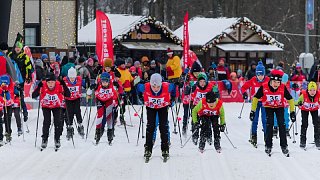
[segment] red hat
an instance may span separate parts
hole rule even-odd
[[[129,71],[132,73],[136,73],[136,68],[137,67],[133,66],[129,68]]]
[[[271,72],[271,74],[270,79],[273,80],[281,81],[282,79],[282,77],[284,73],[283,71],[275,69],[274,68]]]
[[[225,58],[219,58],[219,63],[221,61],[225,62]]]
[[[169,47],[167,50],[167,54],[173,54],[173,52]]]

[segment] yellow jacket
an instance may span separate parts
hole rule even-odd
[[[123,86],[125,92],[131,91],[131,83],[133,80],[132,76],[131,75],[131,74],[128,69],[124,69],[118,68],[117,69],[121,75],[120,80],[119,78],[120,82],[124,85]]]
[[[175,78],[179,78],[181,76],[182,72],[182,70],[180,62],[180,58],[178,56],[174,56],[173,58],[168,59],[167,63],[166,64],[167,75],[169,80]]]

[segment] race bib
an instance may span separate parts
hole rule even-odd
[[[111,94],[112,90],[110,89],[105,89],[101,88],[99,92],[99,93],[104,94],[106,95]]]
[[[274,102],[280,102],[281,100],[281,95],[267,95],[267,101],[272,102],[276,101]]]
[[[154,105],[155,106],[161,106],[164,102],[164,98],[153,98],[149,97],[149,103]]]
[[[200,98],[201,99],[205,97],[206,93],[197,92],[196,97],[196,98]]]
[[[217,115],[217,112],[216,111],[204,110],[203,109],[203,113],[206,115],[210,116]]]
[[[318,106],[320,105],[317,103],[308,103],[304,102],[303,106],[307,109],[312,109],[317,107]]]
[[[56,94],[52,95],[46,94],[47,95],[43,98],[46,100],[51,101],[57,101],[58,100],[58,96]]]
[[[77,86],[73,86],[75,87],[68,87],[68,88],[70,92],[71,93],[75,93],[79,92],[79,87]]]

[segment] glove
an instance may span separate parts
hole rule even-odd
[[[213,85],[212,91],[216,93],[218,92],[218,86],[216,84],[214,87]]]
[[[90,85],[90,88],[91,90],[96,88],[97,85],[94,83]]]
[[[224,132],[225,130],[226,125],[224,124],[219,126],[220,132]]]
[[[243,94],[243,99],[246,100],[248,99],[248,95],[245,91]]]
[[[119,83],[117,81],[113,81],[113,85],[118,88],[119,88]]]
[[[39,89],[40,88],[43,87],[43,84],[41,80],[38,84]]]
[[[29,77],[28,76],[25,80],[25,81],[28,85],[31,81],[31,78]]]
[[[189,95],[191,92],[191,87],[189,86],[185,86],[184,95]]]
[[[299,106],[302,106],[303,104],[302,100],[301,102],[300,100],[298,103]]]
[[[23,88],[19,85],[21,84],[15,84],[16,89],[19,91],[23,90],[21,89]]]
[[[189,72],[189,68],[187,68],[184,70],[184,74],[188,74]]]
[[[111,69],[111,71],[115,72],[116,71],[116,67],[114,66],[112,66]]]
[[[190,86],[193,87],[195,83],[195,81],[190,81]]]
[[[255,116],[255,112],[253,111],[251,111],[250,114],[250,120],[253,121]]]
[[[299,85],[295,83],[293,83],[292,86],[292,88],[296,89],[299,88]]]
[[[2,83],[1,87],[3,91],[8,91],[8,86],[6,84]]]
[[[290,113],[290,118],[292,122],[295,122],[296,120],[296,113],[294,111]]]

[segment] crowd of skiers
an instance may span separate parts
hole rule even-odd
[[[95,139],[97,145],[106,130],[109,145],[111,145],[115,135],[115,127],[119,114],[119,122],[126,127],[126,118],[124,114],[127,106],[134,104],[142,104],[146,107],[147,121],[145,151],[144,156],[148,162],[152,154],[156,131],[159,124],[162,155],[166,160],[169,156],[170,137],[168,119],[168,111],[174,106],[183,105],[182,135],[186,136],[190,122],[192,133],[190,137],[202,153],[205,149],[206,142],[220,152],[220,133],[225,131],[226,127],[225,115],[217,81],[221,80],[227,83],[246,80],[241,89],[244,101],[252,100],[250,141],[256,148],[257,144],[257,128],[260,111],[261,115],[266,154],[270,154],[273,146],[271,138],[279,132],[281,148],[284,154],[288,154],[287,136],[292,125],[289,127],[289,116],[292,122],[296,121],[295,105],[301,109],[302,123],[300,141],[300,146],[306,148],[306,133],[308,125],[308,113],[312,114],[314,129],[314,139],[316,147],[320,148],[320,135],[318,113],[320,98],[316,82],[310,82],[307,86],[307,90],[303,90],[295,83],[288,82],[290,77],[282,71],[284,64],[280,62],[278,68],[268,71],[261,61],[256,64],[251,64],[251,68],[245,77],[242,77],[242,71],[232,72],[226,67],[224,58],[218,60],[218,65],[213,64],[206,73],[200,63],[196,61],[189,67],[182,69],[179,56],[174,55],[172,50],[168,49],[167,53],[168,59],[165,63],[153,60],[150,62],[147,56],[143,56],[140,61],[134,61],[130,58],[125,59],[119,58],[113,63],[112,59],[106,58],[101,66],[93,56],[87,59],[81,57],[76,59],[64,57],[43,55],[33,63],[23,50],[22,44],[17,41],[12,52],[8,53],[8,46],[4,43],[0,44],[1,51],[0,56],[0,96],[0,146],[4,144],[3,129],[3,122],[5,126],[5,134],[6,142],[10,142],[12,132],[11,123],[13,112],[17,123],[18,135],[24,134],[22,122],[28,120],[28,114],[24,99],[24,83],[29,83],[34,79],[34,89],[32,93],[32,98],[39,98],[39,108],[41,107],[43,113],[42,138],[41,149],[47,148],[49,131],[52,122],[51,115],[53,115],[54,135],[54,142],[57,149],[61,146],[60,139],[66,123],[66,136],[67,140],[73,139],[75,126],[79,135],[84,138],[86,134],[80,107],[82,95],[85,91],[86,105],[92,105],[94,101],[97,109]],[[300,65],[296,64],[296,72],[290,76],[291,81],[305,81]],[[293,91],[299,95],[292,96],[291,89],[300,91]],[[22,109],[23,121],[19,116]],[[32,78],[32,74],[35,70],[36,76]]]

